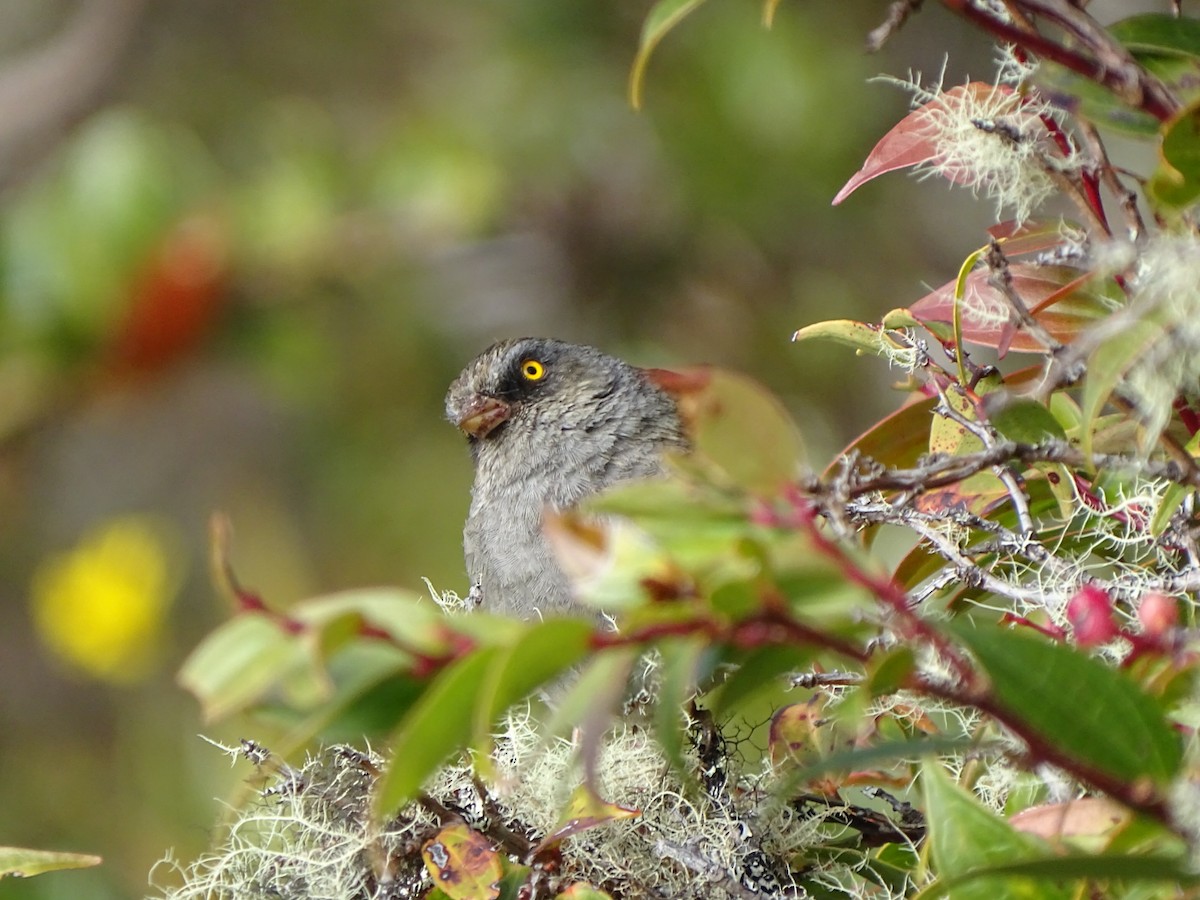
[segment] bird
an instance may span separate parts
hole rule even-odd
[[[543,531],[546,511],[564,512],[613,485],[663,475],[667,456],[690,449],[684,423],[674,398],[655,381],[658,370],[641,369],[591,347],[548,338],[528,337],[496,342],[471,361],[449,387],[445,401],[446,417],[464,433],[475,468],[471,499],[463,535],[464,556],[472,595],[484,611],[522,619],[564,615],[594,617],[597,612],[579,605]]]

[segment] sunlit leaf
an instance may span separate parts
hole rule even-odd
[[[206,721],[215,721],[249,706],[299,665],[305,665],[307,653],[300,641],[267,616],[255,613],[243,613],[234,617],[206,636],[184,662],[177,677],[178,683],[200,701]]]
[[[629,91],[629,101],[635,109],[641,109],[645,71],[655,49],[668,32],[681,22],[684,18],[702,5],[705,0],[659,0],[648,13],[643,23],[639,45],[630,76]]]
[[[958,108],[970,103],[986,103],[993,94],[1012,94],[1011,88],[980,82],[974,82],[951,88],[907,115],[875,145],[860,170],[852,176],[836,195],[831,204],[838,205],[863,184],[886,173],[899,169],[924,164],[935,164],[940,158],[940,142],[942,130],[938,123],[946,117],[952,116]],[[1020,110],[1015,101],[1011,106],[1014,114]]]
[[[87,854],[39,850],[6,846],[0,846],[0,879],[9,876],[26,878],[54,871],[68,869],[87,868],[101,864],[101,857]]]
[[[452,900],[495,900],[500,894],[500,881],[503,871],[500,855],[485,837],[463,823],[444,828],[422,846],[421,856],[434,884]]]
[[[888,339],[879,327],[851,320],[829,320],[815,323],[798,330],[791,336],[794,342],[809,340],[823,340],[846,346],[858,352],[881,356],[887,356],[886,343]]]
[[[1062,802],[1045,804],[1025,809],[1011,816],[1008,821],[1017,830],[1049,840],[1106,834],[1127,823],[1132,817],[1130,810],[1109,798],[1096,796],[1070,799]]]

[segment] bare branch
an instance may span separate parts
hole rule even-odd
[[[893,0],[889,7],[884,21],[869,33],[866,40],[866,48],[868,52],[878,52],[905,23],[914,14],[919,11],[923,4],[923,0]]]

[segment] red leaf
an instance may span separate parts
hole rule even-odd
[[[861,185],[883,174],[902,168],[938,161],[939,120],[977,97],[981,99],[997,92],[1012,94],[1011,88],[980,82],[971,83],[952,88],[907,115],[877,143],[858,172],[845,184],[832,201],[832,205],[838,205]],[[953,182],[965,180],[948,175]]]
[[[1013,288],[1040,324],[1059,341],[1069,342],[1086,326],[1103,317],[1107,311],[1098,298],[1080,290],[1089,278],[1070,268],[1014,264],[1009,267]],[[1039,352],[1045,348],[1027,332],[1018,329],[1003,295],[987,284],[989,271],[981,269],[968,274],[962,300],[962,328],[964,341],[998,350],[1002,356],[1010,349],[1025,352]],[[918,300],[908,311],[922,323],[952,324],[956,281],[950,281]]]

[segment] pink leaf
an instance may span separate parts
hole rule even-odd
[[[979,82],[973,82],[946,91],[907,115],[879,141],[868,156],[861,169],[845,184],[832,201],[832,205],[838,205],[861,185],[883,174],[902,168],[938,161],[939,119],[969,103],[984,102],[983,98],[998,92],[1011,93],[1011,88]]]
[[[1084,290],[1088,276],[1068,267],[1045,267],[1017,263],[1009,266],[1013,289],[1029,311],[1050,334],[1060,341],[1069,342],[1087,325],[1105,316],[1108,310],[1098,297]],[[1019,329],[1004,297],[988,284],[989,271],[981,269],[969,273],[964,286],[961,313],[963,341],[995,349],[1002,355],[1011,349],[1023,352],[1038,352],[1045,349],[1034,337]],[[910,307],[909,313],[920,322],[948,325],[953,322],[955,281],[950,281],[923,297]]]

